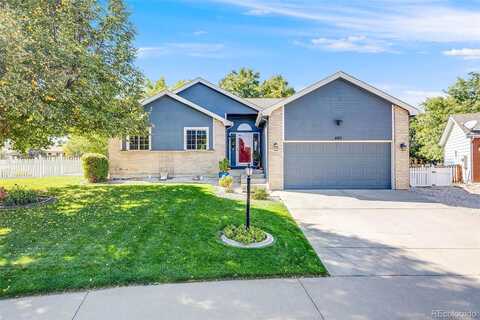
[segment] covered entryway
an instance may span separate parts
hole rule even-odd
[[[286,142],[284,146],[284,184],[286,189],[391,189],[391,142],[331,142]]]

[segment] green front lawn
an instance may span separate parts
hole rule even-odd
[[[219,242],[219,231],[229,224],[240,224],[244,222],[244,203],[217,197],[210,185],[178,184],[112,185],[85,185],[77,178],[47,178],[39,179],[0,180],[0,185],[10,187],[16,183],[40,189],[50,188],[48,192],[59,198],[57,203],[38,208],[0,211],[0,297],[74,289],[99,287],[133,283],[148,283],[214,279],[309,275],[325,275],[326,271],[313,250],[281,202],[253,201],[252,223],[275,236],[277,241],[273,246],[263,249],[247,250],[228,247]]]

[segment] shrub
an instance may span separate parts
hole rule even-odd
[[[245,225],[236,226],[232,225],[228,225],[230,226],[225,227],[223,231],[224,234],[227,238],[246,244],[256,243],[265,240],[266,234],[264,231],[257,227],[251,226],[247,231]]]
[[[267,200],[268,196],[268,193],[266,189],[264,188],[255,188],[253,191],[253,193],[252,198],[256,200]]]
[[[17,185],[15,185],[12,189],[8,191],[8,192],[3,200],[4,205],[6,206],[23,205],[38,202],[38,193],[35,191],[26,189]]]
[[[233,184],[233,178],[230,176],[224,176],[219,180],[219,184],[222,188],[223,187],[228,190],[229,189],[231,189]]]
[[[219,161],[219,171],[222,172],[228,172],[229,164],[227,159],[225,157],[223,160]]]
[[[103,155],[94,153],[87,153],[82,156],[82,163],[84,174],[84,176],[88,181],[93,183],[105,181],[108,175],[108,166],[109,166],[107,157]]]
[[[5,188],[1,187],[0,188],[0,201],[2,201],[6,198],[7,194],[7,192]]]

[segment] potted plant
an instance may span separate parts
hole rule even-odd
[[[219,161],[219,178],[221,178],[225,176],[227,176],[230,174],[228,173],[229,167],[228,161],[225,157],[223,160]]]
[[[255,150],[253,153],[253,165],[256,169],[257,168],[261,167],[261,155],[259,151]]]

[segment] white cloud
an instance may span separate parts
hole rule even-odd
[[[374,86],[414,106],[421,107],[421,105],[427,98],[440,97],[445,97],[446,95],[443,91],[429,90],[425,90],[399,84],[389,83],[375,83]]]
[[[138,48],[137,52],[137,56],[140,58],[148,57],[165,55],[169,53],[169,51],[166,47],[162,46],[158,46],[154,47],[142,47]]]
[[[218,43],[166,43],[159,46],[146,47],[142,47],[138,49],[138,58],[144,58],[157,57],[167,55],[173,55],[171,54],[179,55],[195,57],[212,58],[224,58],[224,51],[225,47],[224,44]]]
[[[237,6],[249,10],[247,13],[268,14],[318,22],[352,32],[366,34],[372,38],[393,39],[408,41],[443,42],[480,41],[480,7],[464,8],[450,6],[446,1],[427,1],[423,0],[411,1],[394,1],[384,0],[351,2],[343,6],[326,2],[302,0],[210,0]]]
[[[272,13],[272,12],[266,9],[251,9],[244,13],[247,15],[258,16],[262,16],[267,15]]]
[[[383,41],[374,40],[370,39],[365,36],[350,36],[345,38],[339,38],[335,39],[331,38],[316,38],[311,40],[312,47],[324,49],[324,50],[346,52],[373,53],[379,53],[391,50],[389,48],[390,44]]]
[[[460,57],[466,60],[479,59],[480,59],[480,49],[468,48],[464,48],[460,49],[454,49],[448,50],[443,52],[444,55],[451,56]]]
[[[425,98],[440,97],[444,97],[446,94],[444,92],[440,91],[436,91],[420,90],[406,90],[405,93],[410,96],[413,97],[421,97]]]
[[[428,98],[439,97],[444,97],[446,94],[443,92],[439,91],[417,90],[405,90],[401,95],[402,98],[406,101],[414,105],[418,106],[422,103]]]
[[[198,36],[204,35],[208,33],[207,31],[203,30],[196,30],[198,31],[194,31],[193,34],[193,35]]]

